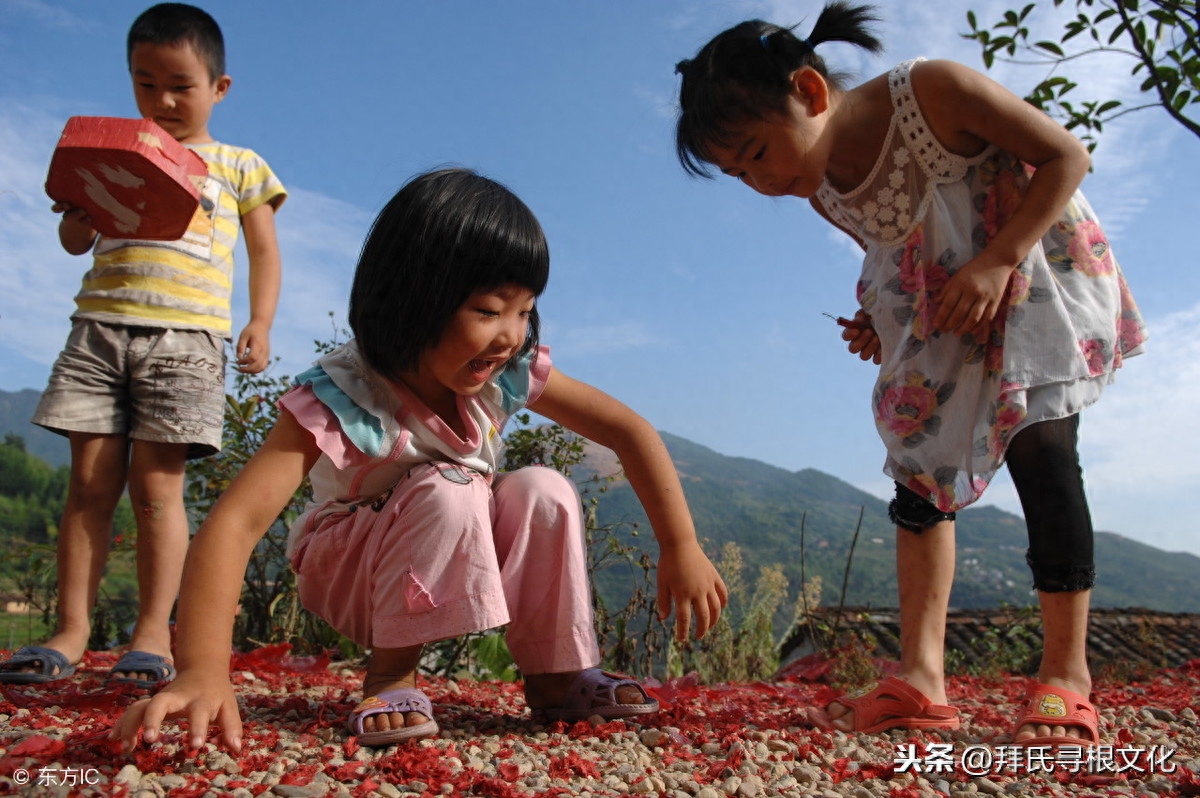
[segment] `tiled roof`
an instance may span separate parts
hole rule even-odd
[[[1089,618],[1088,656],[1093,673],[1107,666],[1148,665],[1154,667],[1176,667],[1200,657],[1200,614],[1164,612],[1134,608],[1130,609],[1092,609]],[[959,657],[968,666],[982,666],[1002,648],[1040,643],[1040,616],[1034,607],[991,610],[952,611],[948,616],[946,639],[948,656]],[[841,630],[855,632],[861,637],[868,635],[875,643],[875,656],[890,659],[899,659],[899,611],[862,608],[845,608],[840,611],[820,608],[814,612],[814,621],[828,628],[839,622]],[[800,624],[782,645],[782,660],[789,661],[813,652],[806,624]]]

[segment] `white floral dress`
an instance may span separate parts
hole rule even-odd
[[[1147,332],[1095,215],[1078,191],[1053,226],[1015,270],[1008,286],[1007,309],[999,312],[986,340],[940,333],[932,328],[938,290],[958,268],[972,259],[1006,222],[1026,190],[1032,169],[993,145],[970,159],[947,152],[930,132],[912,91],[909,75],[918,59],[897,65],[888,75],[894,113],[879,159],[863,184],[843,195],[824,183],[816,196],[834,222],[866,244],[866,252],[857,294],[881,341],[882,362],[872,401],[877,427],[888,451],[884,472],[947,512],[978,500],[1003,461],[1007,445],[1017,431],[1034,422],[1070,416],[1095,401],[1124,358],[1139,353]]]

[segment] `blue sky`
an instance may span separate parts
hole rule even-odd
[[[272,341],[278,373],[294,374],[313,360],[313,340],[331,336],[331,311],[340,323],[357,252],[373,214],[409,176],[432,167],[453,163],[476,169],[514,188],[541,219],[552,249],[552,279],[540,306],[556,366],[626,401],[660,428],[729,455],[749,457],[790,469],[817,468],[882,496],[891,490],[868,404],[874,368],[847,354],[827,313],[851,315],[859,260],[855,247],[796,199],[767,200],[727,179],[700,181],[684,176],[672,153],[676,63],[725,27],[752,16],[787,25],[815,18],[817,2],[684,0],[585,2],[255,2],[212,1],[204,4],[225,30],[233,87],[209,124],[216,138],[260,151],[292,192],[277,219],[286,278]],[[1103,222],[1152,331],[1149,353],[1130,361],[1098,405],[1084,414],[1082,450],[1096,526],[1165,548],[1200,554],[1200,464],[1197,429],[1200,404],[1200,274],[1195,253],[1200,142],[1156,109],[1108,126],[1084,187]],[[124,33],[147,1],[91,3],[0,0],[0,389],[42,388],[68,330],[72,299],[89,261],[63,253],[43,186],[50,153],[68,116],[136,116],[124,55]],[[839,44],[823,48],[830,63],[863,79],[912,56],[946,57],[981,69],[978,47],[961,38],[969,7],[984,21],[999,18],[1004,2],[950,0],[936,4],[882,3],[885,54],[876,60]],[[1078,77],[1100,96],[1127,96],[1133,86],[1124,61],[1091,62]],[[991,74],[1020,94],[1040,79],[1040,70],[1013,66]],[[1020,512],[1009,481],[1001,476],[982,501]],[[235,328],[245,321],[244,258],[236,287]]]

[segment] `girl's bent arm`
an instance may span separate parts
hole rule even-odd
[[[685,639],[694,613],[697,637],[702,637],[716,622],[727,599],[726,587],[699,544],[678,476],[662,439],[647,421],[617,400],[597,389],[552,369],[541,396],[528,407],[580,435],[614,451],[620,460],[625,474],[646,512],[660,549],[657,604],[660,618],[668,618],[673,603],[676,614],[676,637]]]
[[[176,663],[179,669],[178,677],[151,699],[134,703],[120,719],[111,734],[127,751],[136,744],[139,728],[149,744],[158,739],[163,719],[185,718],[188,729],[188,747],[194,749],[203,746],[211,722],[220,725],[222,742],[236,753],[241,746],[241,721],[228,676],[233,623],[247,563],[254,548],[292,496],[319,453],[312,438],[286,410],[281,410],[278,422],[262,446],[219,499],[190,544],[183,575],[177,617]]]
[[[962,65],[946,61],[932,61],[913,68],[913,90],[935,137],[951,152],[968,157],[979,153],[991,142],[1035,169],[1023,199],[997,234],[972,261],[964,265],[944,287],[934,323],[941,330],[962,333],[990,320],[998,311],[1009,276],[1056,220],[1084,178],[1091,162],[1086,147],[1062,126],[991,79]]]

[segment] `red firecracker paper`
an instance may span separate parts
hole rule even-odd
[[[86,209],[96,230],[108,237],[165,240],[176,240],[184,235],[200,202],[200,189],[209,172],[204,161],[151,120],[78,116],[69,118],[52,158],[45,187],[50,199]]]

